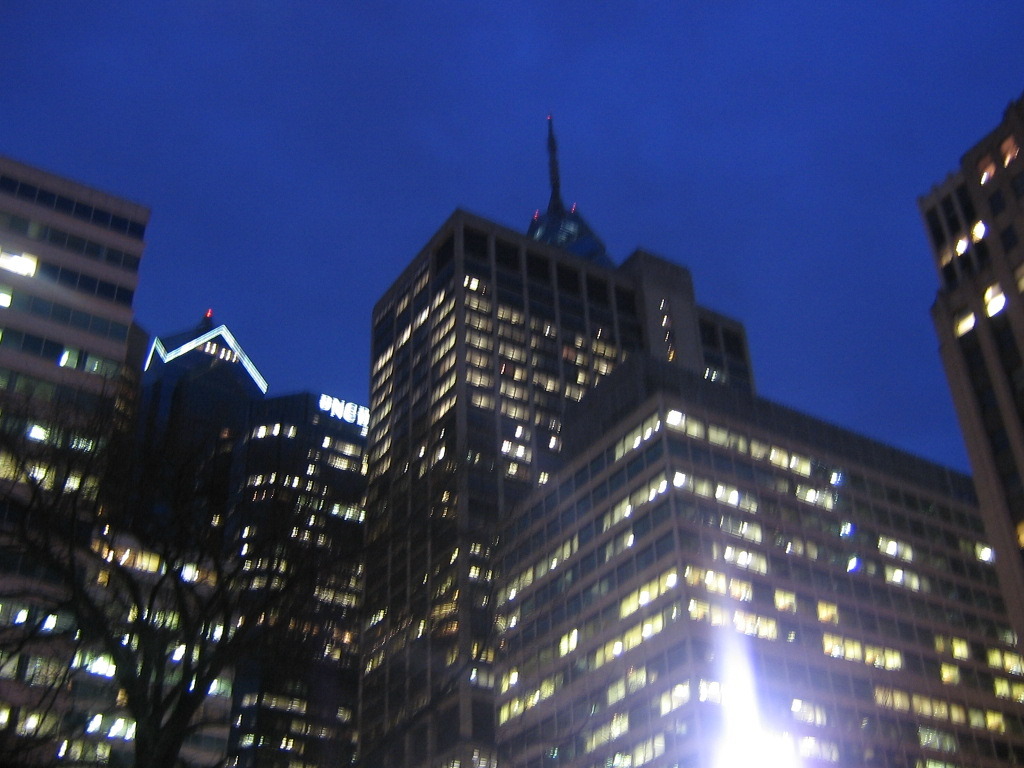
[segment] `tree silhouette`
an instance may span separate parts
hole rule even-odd
[[[142,444],[125,424],[116,398],[99,398],[88,408],[45,405],[7,393],[0,400],[0,712],[0,763],[44,766],[58,759],[157,768],[214,764],[222,760],[230,702],[221,693],[236,662],[270,643],[285,650],[289,626],[310,598],[320,564],[317,550],[292,535],[292,519],[246,520],[247,511],[229,503],[229,446],[198,429],[187,439],[179,433],[156,444]]]

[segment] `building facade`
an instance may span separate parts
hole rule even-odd
[[[696,304],[689,271],[641,251],[616,268],[576,211],[561,205],[557,183],[557,165],[552,154],[553,199],[545,216],[536,216],[525,235],[461,211],[455,212],[377,303],[373,316],[370,435],[368,447],[366,639],[361,715],[364,763],[370,765],[482,768],[494,764],[494,563],[499,525],[513,504],[551,476],[562,448],[562,412],[630,355],[642,350],[703,377],[749,392],[754,384],[742,325]]]
[[[1024,96],[1009,105],[1000,124],[962,156],[959,168],[918,201],[941,281],[931,313],[939,340],[939,347],[974,474],[980,503],[995,546],[1004,555],[996,562],[1008,584],[1024,585],[1021,551],[1024,546],[1024,301],[1024,245],[1024,160],[1019,149],[1024,143]],[[1011,616],[1018,632],[1024,632],[1024,587],[1019,586],[1008,595]]]
[[[134,301],[149,209],[129,201],[0,156],[0,378],[0,387],[43,402],[58,402],[63,409],[74,401],[117,391],[129,356]]]
[[[498,693],[498,754],[503,768],[716,767],[744,765],[939,768],[1024,764],[1024,661],[1005,615],[991,547],[973,499],[970,478],[735,389],[716,387],[687,371],[635,356],[587,395],[566,419],[565,466],[519,505],[507,523],[496,597],[502,638],[494,677]]]
[[[253,407],[248,430],[242,445],[242,487],[238,501],[247,527],[241,540],[257,535],[259,526],[285,526],[281,533],[295,542],[294,554],[318,562],[316,582],[311,599],[298,615],[287,617],[293,628],[286,642],[273,644],[236,666],[233,685],[234,707],[228,765],[249,768],[341,768],[352,765],[357,751],[356,717],[358,702],[360,628],[363,585],[363,496],[365,491],[364,454],[368,408],[330,396],[303,393],[265,399]]]
[[[50,639],[71,631],[67,611],[53,611],[61,593],[49,574],[7,538],[31,503],[30,484],[19,470],[32,464],[32,482],[59,475],[57,458],[71,431],[78,434],[70,443],[82,459],[69,462],[92,470],[97,466],[85,455],[98,447],[97,433],[128,422],[141,349],[132,307],[150,212],[145,206],[7,158],[0,156],[0,387],[2,418],[0,529],[6,536],[0,559],[0,633],[5,641],[0,666],[0,749],[3,759],[53,757],[59,748],[66,759],[103,758],[124,744],[125,720],[95,718],[110,709],[111,692],[108,679],[93,673],[83,656],[75,657],[73,645]],[[83,721],[62,744],[54,742],[57,722],[70,713]],[[36,628],[34,636],[12,653],[23,628]],[[71,664],[67,685],[54,687],[55,676]],[[99,430],[97,411],[107,420]],[[85,734],[85,723],[95,726]]]

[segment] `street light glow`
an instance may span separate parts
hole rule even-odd
[[[718,768],[734,768],[745,765],[756,765],[762,768],[799,768],[799,762],[792,734],[774,732],[762,726],[755,682],[746,645],[741,639],[724,634],[719,647],[722,674],[721,703],[723,718],[723,730],[716,752],[714,765]]]

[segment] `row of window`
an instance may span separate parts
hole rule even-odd
[[[754,440],[724,428],[673,411],[669,415],[673,429],[683,432],[691,441],[690,450],[670,439],[670,451],[733,476],[738,475],[765,487],[827,509],[835,508],[860,519],[870,516],[875,521],[932,541],[939,545],[963,549],[961,540],[934,523],[936,518],[978,531],[981,524],[977,517],[916,496],[904,490],[885,486],[822,464],[811,458]],[[563,504],[595,474],[603,471],[606,462],[621,460],[629,450],[637,449],[660,431],[661,420],[655,415],[645,420],[610,449],[561,483],[526,513],[517,516],[512,526],[513,536],[526,529],[561,504],[566,507],[558,519],[549,520],[543,536],[548,539],[563,526],[571,526],[580,516],[589,514],[591,499],[584,495],[574,506]],[[740,460],[727,460],[720,468],[719,454],[696,449],[704,441],[714,446],[754,458],[800,477],[820,476],[820,484],[783,482],[782,478],[768,475]],[[865,501],[840,490],[845,487],[860,494],[868,494],[888,503],[928,516],[928,524],[921,522],[917,516],[868,506]],[[821,530],[828,535],[843,535],[837,526],[834,532],[825,517],[801,514],[794,523]],[[970,541],[969,554],[984,562],[991,560],[991,548]],[[737,489],[721,490],[712,482],[715,495],[726,501],[735,498],[737,505],[744,495]],[[642,469],[644,462],[632,461],[615,475],[631,478]],[[512,565],[529,553],[521,544],[511,552],[507,565]],[[948,569],[951,565],[946,559],[929,554],[925,557],[941,569]],[[973,568],[971,578],[992,581],[992,573]],[[647,465],[661,454],[659,445],[654,452],[644,451]],[[862,532],[851,528],[846,537],[861,538]],[[865,543],[873,547],[877,541],[869,536]],[[594,501],[604,498],[604,494],[594,494]],[[796,515],[787,506],[782,512]],[[965,563],[959,572],[973,567]],[[528,541],[539,540],[537,533]]]
[[[20,291],[4,285],[0,284],[0,308],[6,307],[87,332],[98,336],[116,341],[126,341],[128,333],[128,326],[109,319],[88,313]]]
[[[31,220],[0,210],[0,229],[40,242],[46,242],[60,249],[120,268],[130,272],[138,272],[141,257],[83,237],[77,236],[35,220]]]
[[[794,556],[833,564],[843,573],[854,571],[882,577],[887,585],[913,590],[932,589],[953,599],[968,599],[980,607],[998,609],[988,593],[956,584],[942,576],[927,579],[900,566],[876,563],[860,556],[851,556],[849,546],[839,549],[812,541],[776,535],[773,543],[787,554],[787,559],[779,561],[780,573],[802,579],[811,579],[811,573],[797,576],[796,571],[807,568],[789,560]],[[664,485],[663,479],[656,478],[648,484],[650,491],[642,489],[613,507],[609,513],[585,526],[507,582],[507,588],[499,594],[499,603],[515,598],[518,592],[562,563],[597,534],[630,514]],[[739,538],[760,541],[763,535],[762,526],[751,521],[688,503],[680,510],[679,519],[712,526]],[[850,542],[856,539],[886,555],[901,560],[914,556],[909,544],[884,536],[877,536],[848,524],[846,527],[826,525],[824,532]],[[768,565],[762,554],[727,547],[722,556],[742,567],[765,571]],[[567,572],[556,582],[541,588],[541,592],[560,591],[597,565],[592,554],[585,559],[589,564],[585,570],[580,564],[566,566]],[[637,539],[651,529],[648,515],[641,515],[631,526],[601,548],[601,563],[607,560],[604,550],[615,546],[620,539]],[[708,488],[701,495],[727,506],[739,506],[744,499],[738,491],[707,483]],[[991,561],[991,549],[981,544],[975,544],[971,553],[983,562]],[[800,519],[808,523],[824,524],[817,514],[799,515],[795,525],[814,531],[816,525],[800,525]],[[696,493],[698,482],[687,483],[693,476],[684,475],[679,488]],[[520,545],[507,563],[514,562],[526,552]],[[836,590],[832,576],[826,574],[825,589]],[[551,540],[550,536],[538,531],[537,543]],[[945,616],[949,606],[935,605],[939,615]],[[945,558],[940,567],[947,571],[950,563]],[[844,583],[844,593],[849,592],[849,586]]]
[[[116,377],[122,365],[117,361],[104,358],[82,350],[64,346],[62,343],[14,329],[0,328],[0,348],[11,349],[50,360],[60,367],[98,375],[108,378]]]
[[[762,723],[771,729],[792,732],[795,725],[838,728],[849,732],[850,724],[858,724],[860,733],[856,744],[851,742],[840,751],[854,763],[896,745],[904,747],[932,738],[931,729],[920,722],[921,716],[945,720],[951,712],[962,752],[1010,759],[1010,745],[994,737],[1002,723],[1009,732],[1019,732],[1021,725],[1017,717],[1005,718],[996,709],[990,718],[984,709],[908,692],[905,707],[900,693],[875,683],[853,665],[815,666],[799,655],[786,659],[756,651],[752,657],[752,675],[760,682],[757,699],[761,704]],[[518,758],[543,743],[568,756],[583,749],[582,737],[608,718],[603,713],[629,696],[630,731],[644,729],[644,719],[655,729],[661,729],[659,718],[674,712],[671,729],[689,741],[695,734],[714,732],[720,722],[705,717],[713,712],[680,709],[693,699],[718,705],[729,692],[719,681],[702,679],[697,683],[688,679],[687,662],[705,663],[720,655],[719,645],[694,636],[624,667],[625,675],[599,687],[575,686],[572,701],[560,696],[548,717],[505,727],[503,747],[513,766],[527,765]],[[913,711],[915,719],[900,717],[900,713]],[[685,751],[680,743],[673,753],[676,757]],[[698,713],[704,727],[694,727]],[[1024,747],[1016,751],[1024,761]],[[851,696],[861,704],[850,706]],[[823,693],[826,698],[817,700],[816,693]],[[876,706],[892,713],[880,714]],[[965,731],[969,726],[976,735],[972,736]],[[655,690],[653,700],[646,695]],[[634,724],[633,715],[640,715]]]
[[[19,198],[43,207],[52,209],[102,228],[121,233],[140,240],[144,237],[145,224],[110,212],[106,210],[34,185],[7,175],[0,175],[0,192]]]
[[[0,268],[25,277],[33,277],[37,275],[42,278],[79,292],[123,305],[131,306],[134,294],[133,290],[54,264],[39,260],[36,256],[26,253],[17,254],[0,250]]]

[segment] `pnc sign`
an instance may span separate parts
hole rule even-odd
[[[370,412],[368,408],[349,401],[342,400],[327,394],[320,394],[319,399],[319,407],[321,411],[328,413],[332,417],[363,427],[368,426]]]

